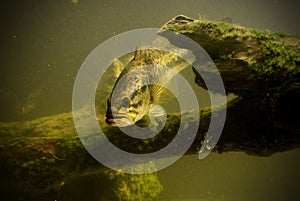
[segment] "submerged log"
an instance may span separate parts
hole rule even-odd
[[[214,150],[220,153],[230,151],[242,151],[251,155],[268,156],[277,152],[289,150],[300,147],[300,130],[298,114],[300,111],[297,105],[300,101],[300,73],[299,69],[300,61],[300,41],[298,37],[275,33],[263,32],[228,23],[193,19],[183,16],[176,16],[161,28],[172,30],[188,36],[202,46],[213,59],[222,77],[227,93],[232,93],[237,96],[227,104],[227,115],[224,129],[220,139]],[[74,173],[89,168],[95,167],[99,168],[99,164],[89,155],[83,147],[75,130],[71,113],[22,122],[6,123],[0,123],[0,156],[1,166],[0,173],[3,181],[7,181],[25,177],[27,188],[43,188],[51,186],[55,189],[63,187],[64,179]],[[183,116],[178,113],[168,114],[167,123],[161,134],[149,140],[138,140],[124,136],[120,130],[114,127],[101,124],[103,131],[114,144],[124,150],[136,153],[147,153],[155,151],[167,145],[175,136],[181,118],[188,119],[186,128],[196,122],[193,111],[187,111]],[[194,154],[199,152],[209,125],[211,116],[211,108],[205,108],[200,110],[201,121],[197,136],[187,154]],[[206,87],[198,73],[194,71],[196,76],[195,81],[201,87]],[[113,172],[102,175],[103,178],[116,177],[121,173]],[[1,186],[15,185],[1,182]],[[225,108],[219,107],[220,112]],[[209,77],[209,72],[205,72]],[[112,174],[116,176],[106,176]]]
[[[228,107],[227,119],[223,133],[216,149],[220,152],[237,150],[246,152],[255,155],[270,155],[278,151],[282,151],[299,147],[300,121],[297,115],[300,113],[300,107],[297,106],[300,101],[300,42],[299,37],[278,33],[262,32],[232,24],[222,22],[218,23],[201,20],[195,20],[181,15],[174,18],[165,24],[163,28],[178,32],[191,38],[204,48],[213,59],[223,80],[225,87],[227,93],[234,93],[239,97],[237,102],[232,106]],[[195,71],[196,77],[195,82],[202,87],[206,87],[200,75]],[[213,73],[209,72],[202,72],[208,76]]]

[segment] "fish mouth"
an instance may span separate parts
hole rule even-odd
[[[107,116],[105,122],[109,125],[115,126],[122,127],[130,126],[134,124],[134,122],[133,122],[126,116],[120,116],[117,115],[113,116]]]
[[[115,125],[117,123],[113,120],[115,119],[107,119],[105,120],[108,125]]]

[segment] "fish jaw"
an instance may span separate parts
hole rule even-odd
[[[105,121],[106,121],[106,123],[112,126],[125,127],[133,125],[134,123],[130,118],[126,116],[121,116],[116,115],[108,117],[107,117]]]

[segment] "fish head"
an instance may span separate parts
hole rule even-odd
[[[145,115],[148,113],[151,99],[149,86],[142,84],[143,75],[133,73],[123,77],[123,78],[118,80],[110,96],[107,101],[106,123],[110,125],[122,127],[130,126],[134,124],[138,121]]]
[[[106,114],[106,123],[110,125],[123,127],[133,125],[134,123],[134,118],[131,117],[129,113],[129,98],[125,97],[120,103],[117,103],[121,101],[116,101],[112,106],[111,99],[110,97],[107,101],[107,106],[108,108]]]

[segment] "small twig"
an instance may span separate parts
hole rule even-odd
[[[54,158],[58,160],[66,160],[64,159],[58,158],[53,152],[49,150],[49,152],[53,157]]]

